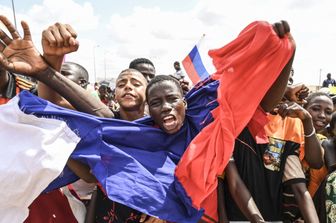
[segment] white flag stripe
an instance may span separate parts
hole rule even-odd
[[[72,153],[80,139],[67,126],[64,121],[42,118],[38,118],[32,115],[25,114],[19,109],[18,105],[19,97],[17,96],[6,104],[0,106],[0,141],[2,144],[0,151],[0,180],[1,184],[0,197],[0,222],[23,222],[28,215],[28,207],[33,201],[49,184],[54,179],[59,176],[65,165],[71,153]]]

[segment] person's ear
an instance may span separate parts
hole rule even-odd
[[[81,79],[80,81],[80,85],[82,88],[86,88],[89,83],[87,83],[89,82],[84,79]]]
[[[187,109],[187,102],[184,98],[183,101],[183,102],[186,109]]]

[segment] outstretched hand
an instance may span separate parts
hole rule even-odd
[[[69,25],[67,24],[55,23],[54,25],[50,26],[45,30],[42,33],[42,44],[44,55],[51,56],[63,56],[66,54],[77,51],[78,50],[79,44],[77,40],[76,41],[77,35],[77,34],[73,28]]]
[[[21,38],[18,32],[8,18],[0,14],[0,20],[6,27],[11,34],[12,38],[7,35],[1,28],[0,31],[0,52],[0,66],[7,70],[11,72],[23,74],[31,76],[36,76],[36,74],[45,70],[49,67],[45,62],[40,54],[33,44],[29,27],[27,23],[23,21],[21,23],[24,32],[24,36],[25,37]]]

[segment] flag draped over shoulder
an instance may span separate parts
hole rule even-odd
[[[287,37],[280,39],[274,31],[271,25],[265,22],[254,22],[245,28],[235,40],[222,48],[209,51],[209,55],[213,58],[213,63],[217,70],[211,77],[220,82],[219,86],[217,100],[220,105],[211,112],[215,120],[200,132],[191,142],[179,163],[175,173],[178,180],[176,183],[180,184],[190,198],[191,205],[197,208],[205,208],[205,213],[212,218],[217,219],[217,201],[212,199],[216,198],[217,176],[221,175],[231,156],[233,151],[235,138],[239,135],[243,128],[246,126],[259,105],[263,97],[279,75],[293,54],[294,50],[294,46]]]
[[[70,157],[88,165],[100,183],[110,199],[140,211],[144,213],[174,222],[189,223],[196,222],[204,212],[191,206],[186,206],[182,200],[189,197],[181,197],[174,186],[174,169],[191,140],[212,120],[211,111],[219,104],[216,102],[218,82],[208,79],[205,84],[195,88],[188,93],[188,109],[186,113],[185,123],[178,133],[172,135],[168,135],[160,129],[153,127],[154,123],[149,117],[134,122],[112,119],[105,119],[59,107],[26,92],[20,93],[20,108],[27,114],[32,114],[43,119],[50,118],[65,122],[81,139],[76,148],[72,153]],[[74,181],[78,178],[66,167],[60,176],[49,185],[46,191],[58,188]]]

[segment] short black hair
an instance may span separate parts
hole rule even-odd
[[[129,64],[129,68],[136,69],[136,67],[137,65],[142,63],[149,64],[153,66],[155,68],[154,64],[153,63],[153,62],[146,58],[137,58],[135,59]]]
[[[324,96],[328,98],[332,101],[333,101],[332,99],[327,93],[323,92],[315,92],[310,94],[309,94],[307,98],[305,99],[307,102],[304,106],[304,108],[308,108],[307,107],[311,102],[314,98],[321,96]]]
[[[174,64],[175,65],[180,65],[180,62],[179,61],[175,61]]]
[[[183,91],[179,82],[177,79],[167,75],[157,75],[151,80],[147,86],[146,91],[146,99],[148,99],[149,90],[155,85],[160,83],[164,81],[170,81],[176,85],[178,89],[182,96],[184,95],[183,92]]]

